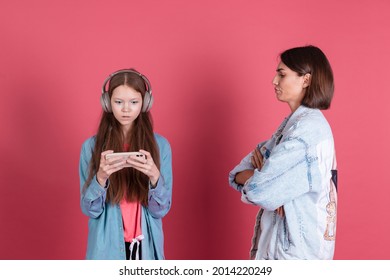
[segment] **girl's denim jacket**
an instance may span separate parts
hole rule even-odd
[[[88,227],[89,227],[86,259],[126,259],[126,254],[121,211],[119,205],[106,202],[106,188],[100,186],[96,179],[96,174],[84,193],[82,190],[88,176],[89,168],[89,164],[95,143],[95,137],[91,137],[83,143],[81,152],[79,168],[80,179],[81,201],[80,201],[82,212],[89,217]],[[159,148],[161,166],[160,171],[161,174],[156,187],[149,189],[148,207],[142,206],[141,221],[141,227],[144,238],[141,243],[142,251],[142,259],[164,259],[162,219],[168,212],[171,206],[172,190],[172,176],[171,149],[168,141],[162,136],[155,134],[155,138]]]
[[[283,121],[279,128],[270,140],[263,142],[258,145],[264,159],[263,167],[259,170],[255,169],[254,174],[244,185],[238,185],[235,181],[236,174],[246,169],[254,169],[251,163],[252,152],[245,157],[229,174],[229,182],[231,186],[242,193],[241,198],[243,202],[250,203],[261,207],[256,219],[254,236],[252,242],[251,259],[332,259],[334,254],[336,230],[337,199],[336,186],[336,159],[332,132],[328,123],[320,110],[300,106],[296,111]],[[283,205],[285,215],[279,215],[276,210]]]

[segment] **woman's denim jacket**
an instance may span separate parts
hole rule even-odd
[[[81,194],[81,208],[83,213],[89,217],[89,225],[88,241],[86,259],[126,259],[125,246],[121,211],[119,205],[106,202],[106,188],[100,186],[96,179],[96,174],[84,193],[83,188],[88,176],[89,168],[89,164],[95,143],[95,137],[91,137],[83,143],[81,152],[79,169]],[[144,238],[141,243],[142,249],[142,259],[164,259],[162,219],[171,208],[172,186],[171,149],[168,141],[160,135],[154,134],[159,148],[161,165],[160,172],[161,174],[156,187],[149,190],[147,207],[142,206],[141,223],[141,227]]]
[[[245,157],[229,174],[229,182],[231,186],[242,193],[242,201],[256,205],[261,207],[256,219],[254,236],[252,242],[251,259],[332,259],[334,254],[336,227],[336,210],[337,206],[336,177],[335,165],[336,161],[333,138],[331,128],[320,110],[300,106],[293,114],[286,118],[271,139],[258,145],[264,159],[264,164],[261,170],[254,170],[254,175],[243,185],[238,185],[235,181],[236,174],[244,170],[254,168],[251,163],[252,152]],[[283,205],[284,210],[284,216],[279,215],[276,210]]]

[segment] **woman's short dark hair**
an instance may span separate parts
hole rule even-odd
[[[286,50],[280,56],[281,60],[287,67],[296,72],[301,76],[307,74],[311,75],[309,87],[308,85],[305,95],[302,101],[302,105],[311,108],[323,109],[324,110],[330,107],[334,91],[334,87],[333,72],[329,62],[324,53],[317,47],[309,45],[309,46],[298,47]]]

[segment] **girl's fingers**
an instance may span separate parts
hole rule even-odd
[[[123,159],[119,161],[111,164],[109,165],[110,169],[123,168],[126,163],[126,161],[127,160]]]
[[[133,159],[129,158],[128,160],[127,158],[126,164],[130,165],[130,167],[132,167],[137,170],[143,173],[149,177],[151,177],[156,176],[156,175],[158,172],[157,166],[156,166],[151,158],[143,163]]]
[[[112,150],[105,150],[107,151],[103,151],[101,154],[101,161],[100,159],[101,162],[107,159],[104,157],[108,154],[115,152]]]
[[[124,168],[126,163],[126,160],[124,159],[119,160],[121,161],[117,161],[111,164],[103,163],[100,166],[100,167],[104,174],[105,172],[106,177],[108,177],[113,173]]]
[[[153,168],[154,163],[147,163],[149,162],[143,163],[142,163],[135,161],[127,160],[127,164],[130,164],[130,166],[143,173],[147,175],[150,175],[150,172]]]
[[[152,158],[150,153],[148,151],[140,149],[139,152],[145,155],[146,159],[149,160],[147,159]]]
[[[128,157],[126,160],[127,164],[128,163],[134,162],[142,164],[146,164],[148,160],[145,155],[141,156],[136,156],[135,155]]]
[[[110,170],[109,175],[110,175],[124,168],[124,165],[119,165],[121,166],[117,166],[111,169]]]

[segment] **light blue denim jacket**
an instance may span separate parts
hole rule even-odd
[[[265,161],[261,170],[255,169],[254,174],[243,186],[236,183],[235,178],[236,174],[247,169],[254,169],[251,163],[252,152],[245,157],[229,174],[229,182],[231,186],[242,193],[241,198],[243,202],[250,203],[261,207],[256,219],[254,236],[252,242],[251,259],[332,259],[334,254],[336,226],[336,213],[337,199],[336,186],[332,180],[332,169],[336,168],[335,163],[336,161],[332,131],[328,123],[320,110],[300,106],[296,111],[283,121],[279,128],[270,140],[263,142],[258,145]],[[284,216],[278,215],[276,211],[280,206],[284,206]]]
[[[88,177],[89,165],[95,143],[95,137],[91,137],[84,142],[82,146],[79,166],[81,198],[80,204],[83,213],[89,217],[88,227],[89,227],[86,259],[126,259],[122,217],[119,204],[106,203],[106,189],[100,186],[96,179],[96,174],[85,192],[82,191],[85,182]],[[160,172],[161,174],[156,187],[149,190],[147,207],[142,206],[141,223],[141,227],[144,238],[141,243],[142,249],[142,259],[164,259],[164,239],[162,225],[162,219],[170,209],[171,205],[172,191],[172,177],[171,150],[169,142],[162,136],[155,134],[155,138],[159,147],[161,167]]]

